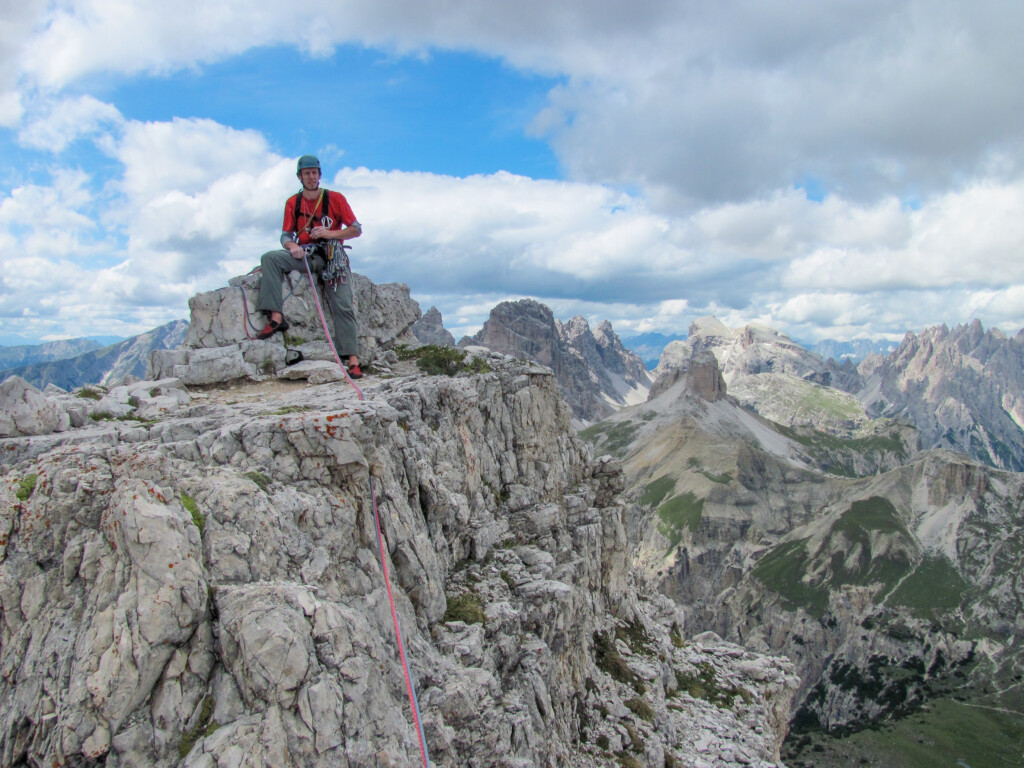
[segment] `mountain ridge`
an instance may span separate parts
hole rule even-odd
[[[131,338],[103,347],[96,346],[85,352],[67,357],[58,357],[0,371],[0,379],[17,376],[40,388],[50,384],[68,390],[88,384],[105,384],[123,379],[128,376],[144,377],[150,353],[155,349],[165,349],[182,344],[189,324],[182,320],[176,320]]]
[[[880,722],[923,717],[928,729],[950,728],[927,714],[957,707],[957,696],[973,697],[998,710],[1024,712],[1024,701],[1014,680],[1023,667],[1024,620],[1014,608],[1024,593],[1014,576],[1024,568],[1018,499],[1024,494],[1024,475],[994,468],[947,450],[919,451],[911,428],[894,422],[877,424],[882,431],[870,435],[836,434],[775,424],[731,396],[712,347],[696,344],[685,364],[668,368],[654,384],[648,403],[627,408],[580,433],[596,447],[620,457],[628,478],[627,495],[642,511],[629,527],[635,561],[658,587],[686,611],[689,624],[762,652],[782,653],[795,660],[802,682],[784,758],[817,763],[820,749],[842,766],[877,753],[866,733]],[[920,745],[904,736],[889,745],[887,764],[896,764]],[[961,738],[967,764],[987,764],[976,757],[986,747],[977,739]],[[729,358],[737,370],[760,367],[749,348]],[[1012,753],[1016,737],[990,745],[1002,757]],[[857,734],[856,747],[841,747],[836,735]],[[976,721],[980,733],[995,728],[994,721]],[[1007,732],[1024,736],[1024,718]],[[702,336],[724,338],[719,328]]]

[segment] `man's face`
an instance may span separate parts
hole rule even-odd
[[[304,189],[310,190],[314,190],[318,188],[321,175],[321,171],[316,168],[304,168],[299,173],[300,180]]]

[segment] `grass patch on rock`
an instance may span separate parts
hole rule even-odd
[[[199,718],[195,726],[187,732],[182,734],[182,740],[179,745],[178,752],[180,758],[184,759],[200,739],[210,735],[219,728],[219,724],[211,718],[215,708],[213,696],[204,698]]]
[[[615,638],[626,643],[626,644],[634,654],[643,655],[654,655],[655,651],[654,642],[641,623],[633,621],[629,621],[624,624],[615,628]]]
[[[637,717],[650,723],[654,723],[654,711],[650,704],[644,700],[639,698],[632,698],[625,701],[624,705],[634,713]]]
[[[258,471],[250,471],[243,474],[243,476],[255,483],[262,491],[266,492],[271,483],[270,478]]]
[[[19,501],[26,502],[32,495],[36,487],[38,479],[38,475],[34,473],[25,476],[18,481],[18,487],[14,494]]]
[[[723,686],[718,679],[713,666],[707,661],[697,663],[695,672],[682,672],[676,668],[675,672],[676,680],[679,691],[685,692],[694,698],[702,699],[711,702],[721,709],[727,709],[732,708],[735,697],[740,697],[744,702],[750,704],[753,700],[753,696],[745,689],[735,686]]]
[[[595,664],[613,679],[630,686],[639,694],[646,694],[646,686],[642,679],[627,665],[615,646],[614,636],[610,634],[604,635],[595,632],[594,639]]]
[[[471,590],[460,595],[446,598],[446,609],[443,619],[446,623],[458,621],[468,624],[478,623],[484,625],[486,617],[480,597]]]
[[[190,514],[194,523],[201,534],[205,526],[206,516],[200,512],[197,503],[191,496],[184,492],[180,492],[180,497],[182,505]]]
[[[419,347],[411,348],[406,345],[397,345],[394,350],[398,356],[399,360],[415,360],[420,370],[429,375],[442,375],[453,376],[461,373],[478,374],[487,373],[492,370],[485,359],[473,356],[467,363],[466,359],[469,353],[458,348],[435,345],[424,345]]]

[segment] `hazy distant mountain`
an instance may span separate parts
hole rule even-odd
[[[623,346],[640,356],[648,370],[652,370],[657,366],[661,353],[670,342],[684,340],[686,335],[668,335],[660,333],[651,332],[627,337],[621,339]]]
[[[178,346],[183,342],[188,323],[182,320],[177,320],[168,324],[139,335],[99,349],[93,348],[85,353],[70,357],[25,365],[2,371],[0,377],[19,376],[40,389],[51,383],[64,389],[71,389],[85,384],[114,382],[129,374],[143,378],[150,351],[157,349],[166,349]],[[54,342],[59,345],[68,342]]]
[[[0,346],[0,371],[40,363],[45,363],[77,356],[92,351],[99,349],[104,345],[92,339],[84,338],[78,338],[32,345]]]
[[[873,354],[887,355],[897,348],[898,342],[878,340],[860,339],[845,341],[826,339],[806,347],[811,351],[819,355],[826,360],[830,358],[837,360],[851,359],[855,364]]]

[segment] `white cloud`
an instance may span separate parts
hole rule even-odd
[[[23,145],[57,154],[61,153],[67,146],[80,137],[101,133],[106,126],[119,126],[124,121],[120,111],[112,105],[99,101],[89,95],[45,105],[44,113],[30,121],[19,133],[18,140]]]
[[[286,43],[318,56],[345,42],[426,56],[436,48],[473,51],[561,79],[533,128],[552,142],[572,180],[538,181],[503,173],[465,177],[346,168],[329,184],[346,192],[367,230],[353,252],[354,266],[378,281],[401,280],[432,300],[458,328],[473,328],[502,297],[536,296],[565,314],[608,315],[632,329],[678,331],[694,316],[714,312],[732,324],[761,318],[795,334],[867,334],[980,316],[989,324],[1016,323],[1023,279],[1024,94],[1017,77],[1024,7],[994,0],[870,0],[680,3],[673,0],[524,2],[514,6],[471,0],[436,5],[412,0],[323,4],[315,10],[316,24],[297,25],[294,3],[233,0],[211,5],[70,0],[13,6],[0,33],[0,125],[18,126],[21,145],[59,151],[88,136],[125,167],[121,178],[101,189],[97,180],[19,186],[0,201],[0,246],[32,249],[3,285],[32,291],[46,272],[55,273],[54,312],[133,319],[182,316],[188,295],[220,284],[275,244],[284,197],[295,189],[293,161],[281,157],[262,134],[196,118],[143,123],[123,119],[117,108],[89,95],[60,96],[97,75],[169,72],[227,58],[253,47]],[[29,209],[59,205],[70,226],[57,234],[23,225]],[[797,183],[827,191],[824,202],[810,201]],[[100,272],[79,266],[85,258],[103,253]],[[27,301],[12,300],[11,311],[35,311]],[[105,195],[106,214],[97,218],[97,194]]]
[[[702,4],[576,0],[554,3],[531,0],[507,7],[477,0],[427,5],[414,0],[319,5],[312,24],[296,24],[293,3],[234,0],[213,5],[187,0],[172,5],[80,0],[35,13],[46,21],[21,51],[22,72],[42,88],[59,88],[95,72],[166,72],[226,58],[256,46],[284,43],[318,55],[346,42],[409,52],[451,47],[503,58],[516,67],[565,77],[536,128],[552,139],[567,167],[578,179],[647,186],[658,201],[691,203],[759,198],[808,176],[821,178],[827,188],[855,198],[938,189],[966,173],[1021,172],[1024,91],[1017,84],[1020,56],[1016,32],[1024,23],[1024,6],[992,0],[964,4],[953,0],[847,0],[826,4],[797,0],[767,6],[756,0],[731,0]]]

